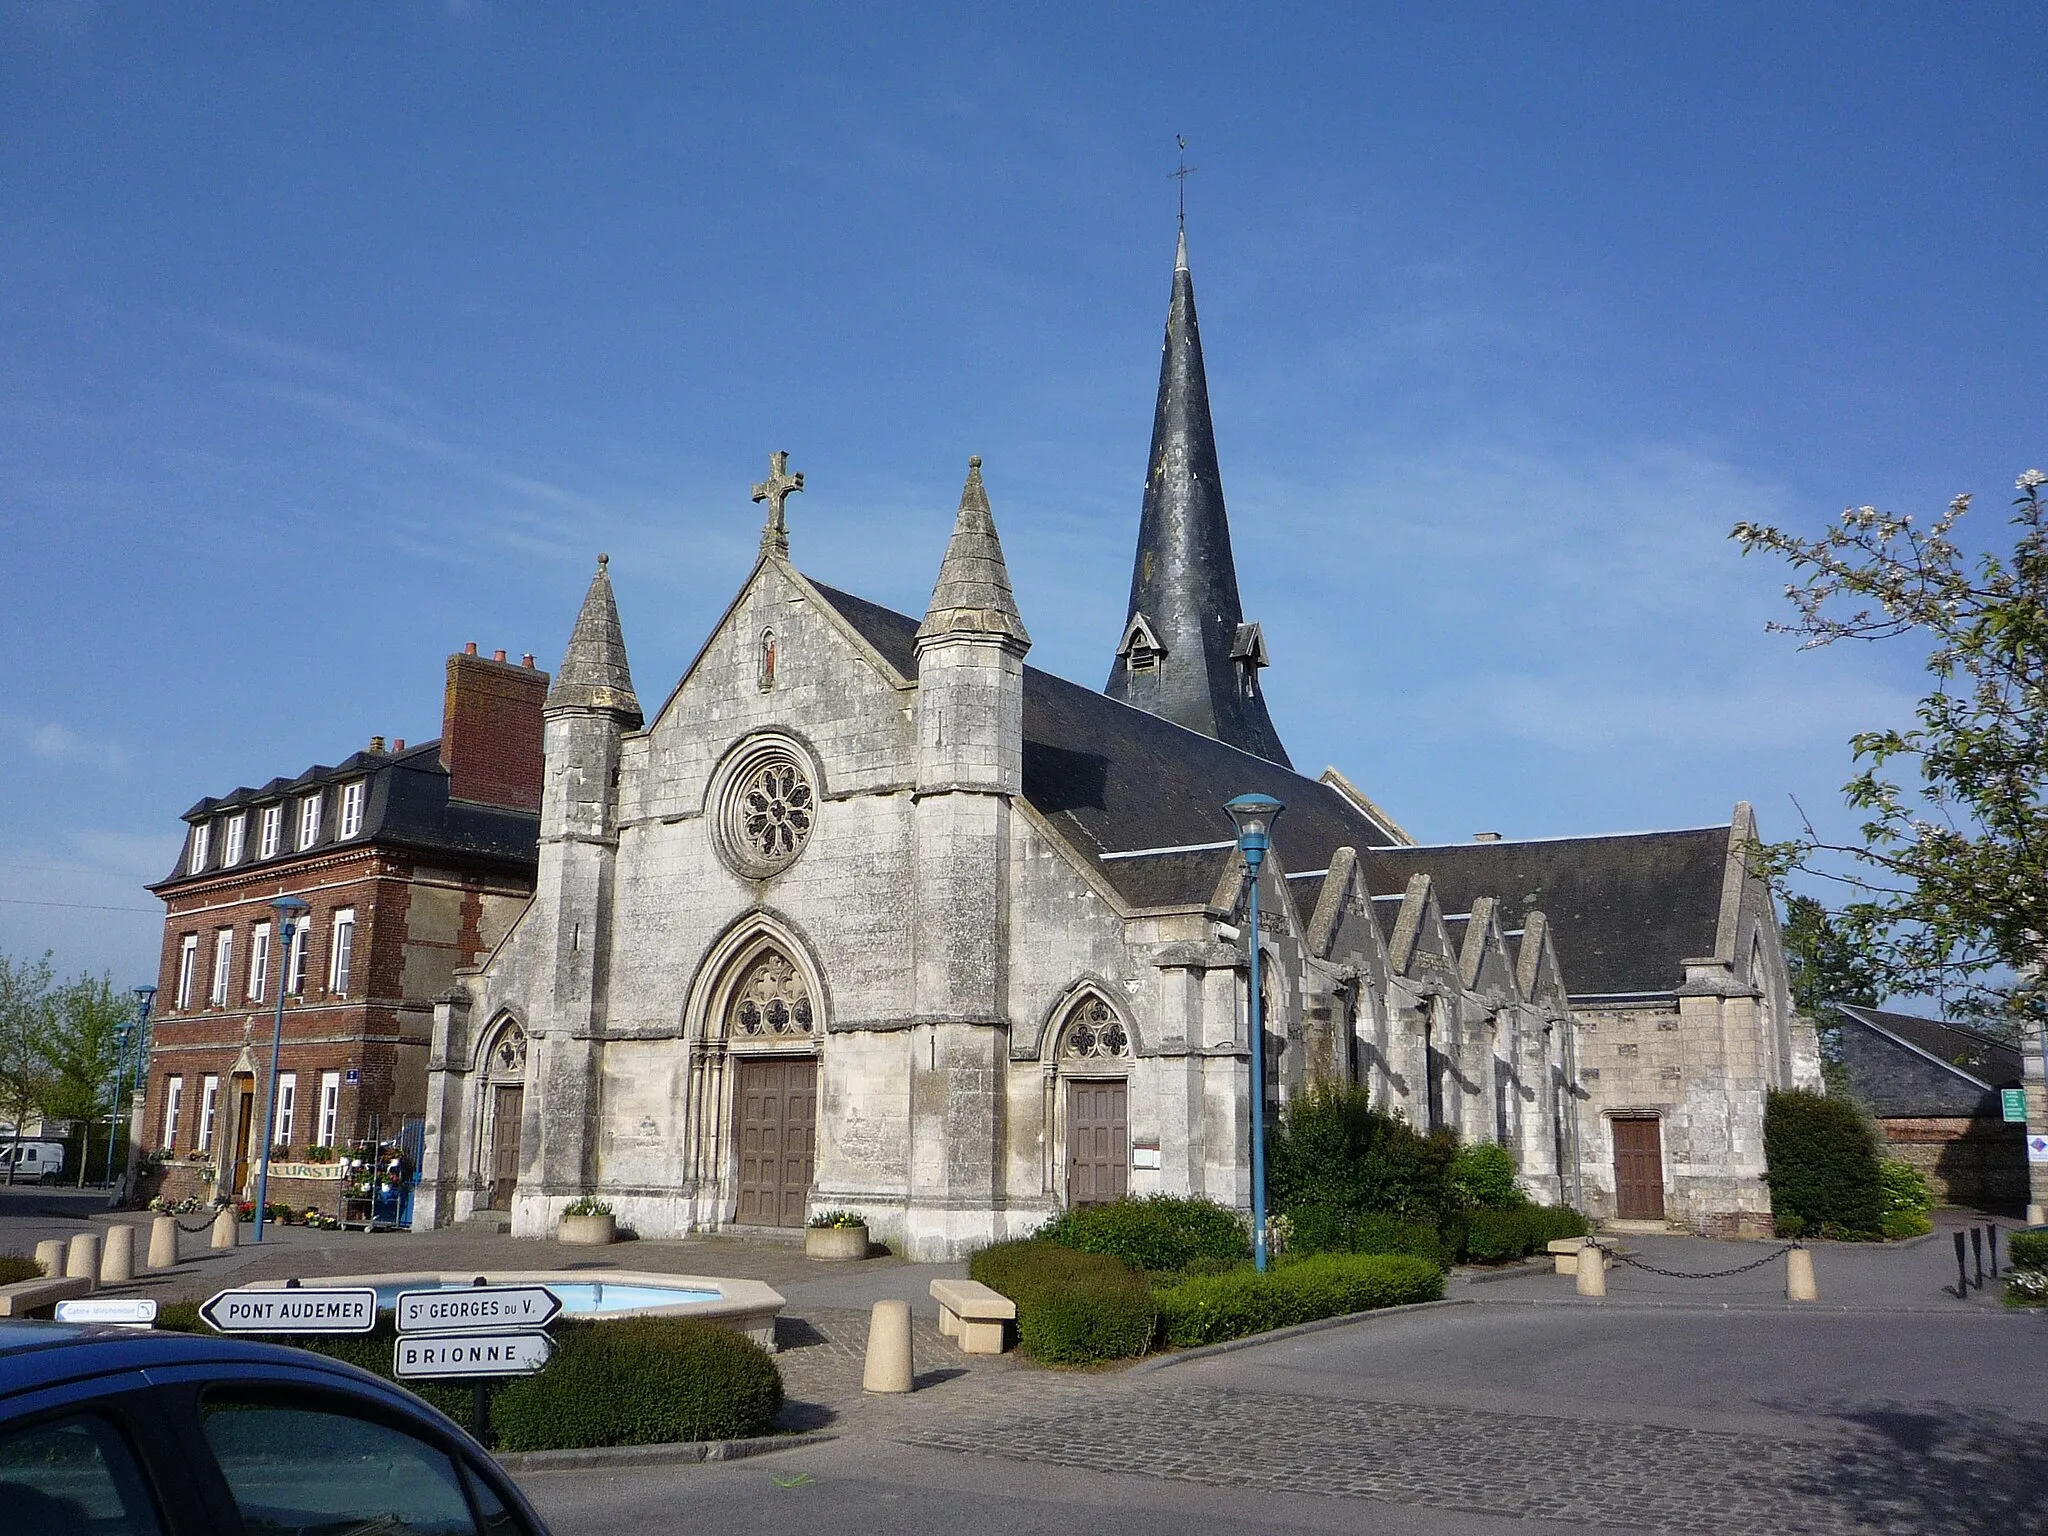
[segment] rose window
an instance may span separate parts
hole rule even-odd
[[[1129,1041],[1125,1028],[1105,1002],[1098,998],[1091,998],[1080,1005],[1073,1014],[1066,1038],[1065,1053],[1068,1057],[1091,1058],[1112,1058],[1126,1056]]]
[[[745,1037],[765,1038],[809,1035],[813,1025],[813,1007],[805,984],[793,964],[781,954],[770,954],[752,965],[735,993],[732,1014],[734,1032]]]
[[[779,741],[760,742],[731,766],[722,792],[718,842],[734,869],[752,879],[779,873],[801,854],[816,823],[818,797],[812,781],[794,750]]]

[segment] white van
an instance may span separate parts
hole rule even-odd
[[[0,1180],[5,1180],[8,1164],[13,1163],[15,1182],[34,1181],[46,1183],[54,1182],[63,1172],[66,1148],[59,1142],[25,1140],[19,1143],[0,1142]]]

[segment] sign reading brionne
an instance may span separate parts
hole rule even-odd
[[[543,1332],[502,1332],[498,1333],[401,1334],[396,1341],[393,1373],[400,1378],[500,1377],[536,1373],[544,1367],[552,1355],[552,1340]]]
[[[472,1288],[401,1291],[395,1300],[395,1326],[399,1333],[445,1333],[478,1330],[534,1329],[544,1327],[563,1310],[557,1294],[541,1285],[508,1285]]]
[[[228,1333],[280,1334],[285,1333],[369,1333],[376,1327],[377,1297],[373,1287],[325,1289],[297,1288],[227,1290],[216,1294],[200,1307],[200,1316],[218,1331]]]

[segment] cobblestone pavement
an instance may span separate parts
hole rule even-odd
[[[1023,1413],[976,1415],[962,1403],[938,1422],[898,1427],[893,1438],[924,1447],[1104,1472],[1306,1495],[1387,1501],[1504,1516],[1665,1531],[1779,1536],[1887,1532],[1918,1536],[1935,1529],[2039,1531],[2044,1485],[2036,1468],[2048,1453],[2048,1431],[1969,1413],[1872,1415],[1860,1435],[1806,1440],[1418,1405],[1183,1386],[1148,1390],[1143,1378],[1111,1384]]]

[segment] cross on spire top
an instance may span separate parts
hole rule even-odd
[[[771,454],[769,475],[766,481],[753,485],[752,500],[757,503],[769,502],[769,516],[762,534],[761,548],[763,553],[771,553],[786,557],[789,551],[785,512],[785,503],[788,496],[804,489],[804,476],[802,472],[788,473],[788,451],[778,451]]]
[[[1185,231],[1185,177],[1196,172],[1197,168],[1186,164],[1185,157],[1187,142],[1183,135],[1175,135],[1179,154],[1179,164],[1177,170],[1169,175],[1178,182],[1178,207],[1180,228]]]

